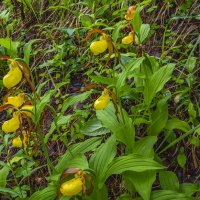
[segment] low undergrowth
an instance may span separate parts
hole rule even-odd
[[[89,0],[79,1],[72,0],[50,1],[23,0],[17,1],[3,0],[0,6],[0,86],[1,96],[0,117],[1,121],[0,140],[0,199],[55,200],[79,199],[96,200],[110,199],[123,200],[195,200],[200,198],[200,162],[199,158],[200,150],[200,130],[199,117],[200,77],[198,56],[200,39],[199,34],[199,2],[194,0],[186,1],[132,1],[134,2],[116,0],[108,1]]]

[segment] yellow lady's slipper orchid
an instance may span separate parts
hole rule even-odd
[[[104,52],[108,48],[108,44],[106,39],[103,37],[98,41],[95,41],[91,43],[90,48],[91,52],[95,55],[97,55]]]
[[[125,17],[126,20],[129,21],[133,19],[135,15],[136,10],[136,6],[130,6],[127,11]]]
[[[11,63],[9,67],[10,67],[10,71],[3,77],[3,84],[5,87],[9,89],[15,86],[21,81],[22,77],[22,73],[17,64],[15,60],[11,60]]]
[[[33,111],[33,106],[31,105],[25,105],[20,109],[24,109],[28,110]],[[32,117],[32,113],[28,111],[23,111],[21,112],[25,114],[29,117]]]
[[[101,110],[105,108],[106,108],[106,107],[110,101],[110,97],[108,91],[105,89],[102,95],[96,100],[94,104],[94,108],[97,110]]]
[[[23,143],[22,141],[20,137],[21,136],[15,137],[12,141],[12,146],[15,147],[21,148],[23,146],[27,146],[28,138],[26,135],[23,135]]]
[[[12,132],[16,131],[19,127],[20,125],[19,115],[18,113],[14,113],[12,118],[9,120],[4,122],[2,126],[2,130],[6,133]]]
[[[8,97],[6,104],[10,104],[16,107],[17,108],[18,108],[22,105],[24,101],[24,97],[25,97],[23,93],[21,93],[16,96],[12,96]]]
[[[61,192],[63,196],[73,196],[81,192],[82,190],[83,183],[81,178],[79,176],[78,178],[74,178],[70,180],[63,183],[60,188],[60,192]]]
[[[131,44],[134,40],[134,35],[131,31],[128,36],[124,37],[122,40],[122,44]]]

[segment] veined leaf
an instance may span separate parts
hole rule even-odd
[[[113,161],[108,167],[105,178],[106,180],[110,175],[115,174],[120,174],[123,172],[128,171],[141,172],[151,170],[163,169],[163,167],[152,159],[146,158],[139,155],[129,154],[131,155],[126,156],[122,156],[114,159]]]
[[[17,196],[20,194],[12,189],[3,187],[0,187],[0,193],[8,193],[8,194]]]
[[[30,56],[32,49],[32,44],[36,41],[38,40],[30,40],[29,42],[25,44],[23,49],[24,53],[24,60],[29,67],[29,65]]]
[[[152,185],[156,178],[156,172],[152,170],[153,171],[138,172],[134,172],[130,171],[126,172],[125,173],[126,180],[128,177],[129,182],[131,182],[134,186],[136,190],[144,200],[149,200],[150,198],[151,191]]]
[[[109,133],[107,132],[111,132],[109,130],[103,127],[101,121],[95,118],[93,119],[92,119],[87,122],[86,123],[81,129],[81,133],[85,135],[92,136],[103,135]]]
[[[105,77],[98,75],[100,76],[90,76],[90,77],[95,83],[99,83],[107,85],[111,85],[115,84],[116,80],[113,78]]]
[[[142,20],[140,15],[141,7],[137,7],[134,18],[132,21],[132,23],[134,30],[137,34],[138,36],[140,33],[140,28],[142,24]]]
[[[100,183],[100,181],[105,175],[105,174],[107,167],[111,162],[114,158],[116,154],[116,139],[114,135],[112,135],[107,141],[98,148],[91,158],[89,164],[90,162],[90,168],[94,170],[96,174],[96,180],[99,184],[99,188],[103,187],[102,186]]]
[[[7,177],[9,173],[9,168],[6,164],[1,170],[0,168],[0,187],[6,187],[7,181]]]
[[[156,93],[163,89],[163,88],[165,84],[171,77],[171,75],[174,69],[175,64],[169,64],[161,68],[157,71],[149,78],[146,79],[144,90],[144,100],[147,105],[149,105],[154,97],[155,97]]]
[[[171,171],[163,171],[159,172],[159,178],[160,184],[162,189],[167,190],[177,191],[178,193],[179,189],[179,181],[175,173]]]
[[[0,45],[6,48],[9,55],[10,56],[15,58],[16,56],[17,58],[17,50],[20,43],[19,41],[12,41],[12,39],[10,38],[0,38]]]
[[[35,192],[28,200],[48,200],[46,199],[51,200],[55,200],[57,196],[57,188],[58,187],[54,186],[51,185],[40,191]]]
[[[161,190],[159,191],[154,191],[151,196],[151,200],[194,200],[194,198],[192,197],[188,197],[184,194],[173,191],[167,190]]]
[[[135,142],[135,144],[133,148],[133,152],[134,154],[138,154],[148,158],[153,158],[154,156],[154,152],[153,147],[157,140],[157,137],[155,136],[145,136],[147,137],[142,138],[139,140]]]
[[[100,110],[96,111],[97,118],[102,122],[103,126],[109,129],[112,133],[116,135],[117,140],[127,145],[127,148],[129,152],[132,152],[133,146],[134,146],[135,132],[132,120],[128,115],[125,110],[121,111],[123,112],[123,117],[122,116],[118,114],[119,122],[116,116],[115,109],[113,105],[113,104],[110,103],[104,110]]]
[[[147,130],[148,135],[155,135],[155,136],[159,135],[159,134],[165,126],[167,122],[168,118],[168,110],[167,101],[169,98],[170,97],[165,97],[167,98],[162,99],[158,102],[156,110],[152,113],[152,121],[150,125]]]
[[[67,169],[66,168],[66,164],[75,156],[81,153],[83,153],[84,155],[85,152],[94,150],[101,142],[101,138],[97,137],[96,137],[83,141],[85,142],[80,142],[75,144],[68,148],[68,149],[65,154],[61,157],[58,163],[55,167],[56,171],[60,173],[64,171],[63,170]]]
[[[144,59],[143,57],[141,58],[133,58],[128,61],[125,65],[126,67],[118,76],[116,86],[117,90],[120,92],[122,88],[125,84],[125,81],[129,74],[134,71],[134,70],[139,68]]]
[[[140,35],[139,40],[140,38],[140,43],[142,43],[148,36],[150,29],[150,25],[148,24],[142,24],[140,28]]]
[[[190,130],[191,128],[187,122],[185,121],[183,121],[177,118],[171,118],[173,119],[169,119],[166,124],[165,128],[169,130],[171,130],[178,129],[184,131],[182,132],[186,132]]]

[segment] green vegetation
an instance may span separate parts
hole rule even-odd
[[[200,100],[200,72],[198,56],[200,41],[200,5],[198,0],[179,1],[167,0],[163,1],[149,0],[136,0],[131,2],[124,0],[80,0],[3,0],[0,6],[0,90],[1,94],[0,117],[1,121],[0,138],[0,199],[55,200],[82,200],[196,200],[200,198]]]

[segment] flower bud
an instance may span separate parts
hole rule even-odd
[[[20,136],[16,137],[12,140],[12,146],[15,147],[21,148],[23,145],[26,146],[27,146],[28,137],[25,135],[23,135],[23,144],[21,139]]]
[[[33,111],[33,106],[31,105],[24,105],[21,109]],[[29,117],[32,117],[32,113],[28,111],[23,111],[21,112],[25,114]]]
[[[94,104],[94,108],[97,110],[101,110],[105,108],[106,108],[106,107],[110,101],[110,97],[108,91],[105,89],[102,95],[96,100]]]
[[[73,196],[81,192],[82,190],[83,183],[81,178],[79,176],[78,178],[74,178],[70,180],[63,183],[60,188],[60,192],[61,192],[63,196]]]
[[[22,77],[22,73],[17,64],[16,65],[16,61],[12,60],[10,66],[10,70],[3,78],[3,85],[8,89],[9,89],[15,86],[21,81]]]
[[[128,33],[130,34],[122,39],[122,44],[126,44],[126,45],[130,44],[134,41],[134,37],[132,32],[130,33]]]
[[[129,21],[133,19],[135,15],[136,10],[136,6],[130,6],[127,11],[125,17],[126,20]]]
[[[95,55],[97,55],[103,53],[108,48],[108,44],[105,38],[100,39],[99,41],[95,41],[91,43],[90,48],[91,52]]]
[[[11,119],[4,122],[2,126],[2,129],[5,133],[14,132],[19,128],[20,124],[19,116],[18,113],[14,113],[12,118]]]
[[[24,100],[24,94],[22,93],[20,94],[19,94],[16,96],[12,96],[8,97],[6,104],[10,104],[17,108],[18,108],[23,104]]]

